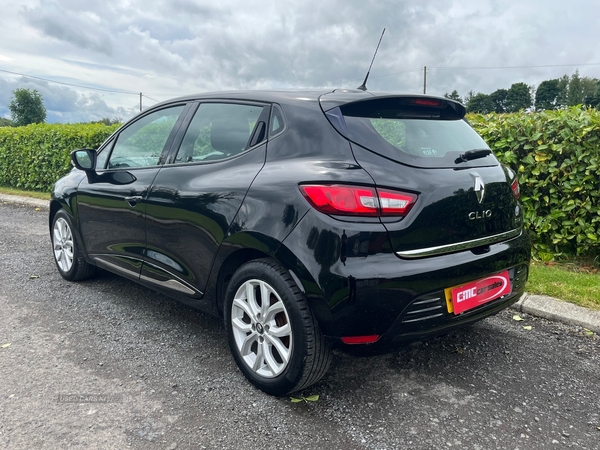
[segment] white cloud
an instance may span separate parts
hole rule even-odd
[[[400,2],[389,0],[277,1],[247,2],[239,0],[209,1],[108,0],[100,3],[75,0],[26,0],[3,7],[0,31],[3,46],[0,56],[0,69],[81,85],[132,92],[142,92],[158,100],[198,91],[249,88],[322,87],[356,87],[361,83],[383,27],[387,28],[368,86],[373,90],[421,92],[423,82],[422,66],[428,66],[428,93],[440,95],[456,88],[462,95],[471,90],[488,93],[520,81],[533,84],[574,71],[578,67],[556,67],[483,70],[466,68],[600,63],[600,47],[591,44],[599,41],[600,31],[595,21],[600,15],[600,3],[578,0],[566,4],[557,0],[531,0],[525,3],[506,0],[407,0]],[[94,115],[131,112],[138,101],[134,95],[115,95],[49,84],[44,87],[48,99],[62,96],[73,101],[56,102],[56,120]],[[600,65],[579,65],[581,75],[600,78]],[[13,86],[14,77],[2,73],[0,88],[7,89]],[[3,90],[0,101],[11,95]]]

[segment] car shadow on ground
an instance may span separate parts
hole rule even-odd
[[[382,385],[414,385],[412,390],[416,392],[426,388],[413,380],[434,380],[468,386],[478,382],[478,375],[511,365],[511,338],[496,319],[488,319],[444,336],[409,344],[392,353],[378,356],[352,356],[335,349],[331,368],[322,381],[297,395],[308,396],[315,392],[325,392],[337,396],[367,396],[371,387],[380,392]],[[172,335],[174,342],[168,345],[176,346],[181,355],[213,365],[214,370],[234,372],[242,378],[231,357],[222,320],[192,308],[116,275],[100,270],[96,278],[79,285],[103,293],[103,301],[123,307],[130,318],[138,323],[132,326],[139,337],[160,346],[162,341]],[[255,390],[249,383],[244,383],[248,389]],[[187,338],[185,343],[181,341],[181,336]]]

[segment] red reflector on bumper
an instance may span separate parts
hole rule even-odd
[[[341,339],[343,343],[352,345],[357,344],[370,344],[376,342],[380,337],[380,335],[368,335],[366,336],[357,336],[341,337]]]

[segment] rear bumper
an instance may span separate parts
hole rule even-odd
[[[494,315],[518,301],[524,291],[524,286],[527,278],[528,268],[525,264],[514,268],[510,269],[512,283],[516,288],[508,296],[492,301],[474,309],[457,315],[447,312],[443,291],[433,295],[429,294],[419,298],[409,304],[405,309],[396,319],[390,328],[380,338],[377,342],[369,345],[344,345],[338,337],[331,340],[349,352],[354,351],[371,354],[386,353],[397,349],[411,342],[424,340],[434,337],[444,335],[456,329],[467,326],[490,316]],[[435,310],[423,311],[420,301],[433,301],[427,305],[433,306]],[[513,281],[514,277],[518,279]]]
[[[334,253],[325,267],[322,261],[315,261],[314,255],[323,256],[306,248],[306,238],[298,241],[303,248],[289,248],[293,253],[301,256],[302,267],[289,266],[304,290],[312,310],[323,332],[331,341],[351,350],[365,350],[378,353],[390,351],[408,342],[445,334],[452,330],[475,322],[498,312],[517,301],[525,289],[530,258],[530,244],[527,234],[523,233],[513,238],[490,245],[489,250],[484,253],[469,250],[426,258],[408,260],[398,258],[392,251],[342,259],[339,252],[333,252],[336,243],[343,245],[343,240],[332,239],[330,251]],[[475,281],[500,272],[508,269],[511,280],[511,293],[503,297],[457,315],[448,312],[444,289]],[[372,344],[348,345],[342,343],[341,337],[368,336],[379,335],[378,341]],[[307,236],[309,230],[304,235],[301,225],[291,235]],[[351,239],[350,231],[346,229],[344,233]],[[293,237],[285,243],[294,245]]]
[[[501,311],[517,301],[523,293],[528,274],[528,267],[525,263],[509,269],[512,288],[512,292],[508,295],[457,315],[448,312],[444,291],[442,290],[427,293],[417,297],[408,302],[392,323],[387,330],[378,330],[375,334],[379,334],[380,338],[374,344],[356,345],[347,345],[342,343],[341,336],[329,336],[330,342],[350,352],[354,352],[373,354],[390,352],[411,342],[418,341],[446,334],[456,329],[467,326]],[[364,315],[361,320],[369,320]]]

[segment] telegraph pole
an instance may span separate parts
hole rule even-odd
[[[139,97],[139,104],[140,112],[142,112],[142,99],[143,95],[142,92],[140,92]]]
[[[427,76],[427,68],[428,67],[424,66],[423,73],[423,94],[426,94],[426,90]]]

